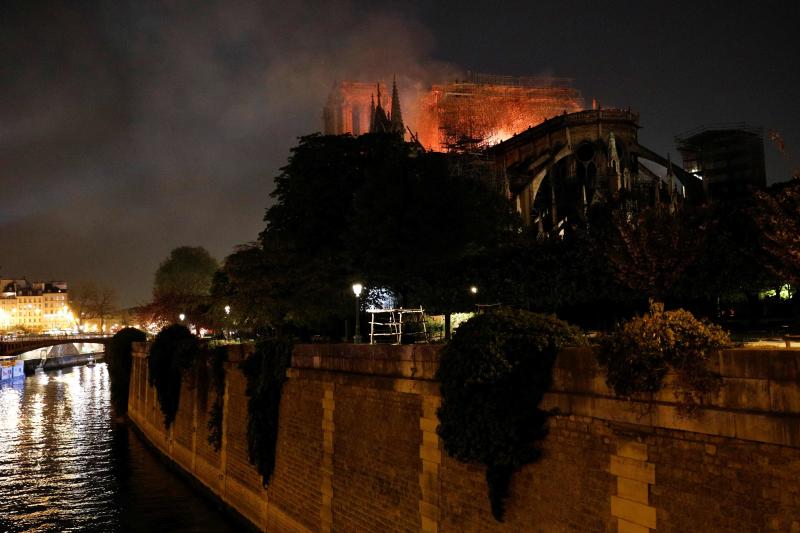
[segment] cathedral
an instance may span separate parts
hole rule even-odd
[[[381,82],[375,85],[356,82],[338,82],[331,92],[323,112],[324,134],[338,134],[349,133],[357,136],[366,133],[393,133],[405,137],[405,126],[403,121],[398,90],[396,80],[393,80],[391,102],[387,101]]]

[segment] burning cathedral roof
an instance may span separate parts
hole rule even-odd
[[[410,127],[424,148],[439,151],[466,151],[484,148],[505,140],[517,133],[557,115],[578,111],[584,109],[584,101],[579,91],[572,87],[572,80],[565,78],[539,77],[516,77],[481,74],[468,74],[464,80],[432,86],[411,101],[404,101],[403,105],[408,111]],[[329,134],[361,134],[370,131],[371,102],[377,90],[374,83],[340,82],[334,85],[324,109],[324,133]],[[391,102],[378,99],[378,103],[387,108]],[[385,86],[379,83],[382,95],[386,94]]]

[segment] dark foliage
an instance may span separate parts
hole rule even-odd
[[[265,215],[266,226],[256,245],[244,246],[228,257],[211,290],[218,305],[231,304],[233,319],[249,329],[293,331],[307,330],[328,335],[341,335],[343,321],[352,317],[353,296],[350,287],[355,280],[370,288],[381,287],[401,296],[403,306],[420,305],[444,312],[472,307],[473,301],[466,297],[470,282],[460,268],[465,261],[484,255],[518,228],[518,219],[505,199],[478,179],[463,175],[442,154],[418,153],[411,144],[401,142],[396,136],[375,134],[357,137],[312,135],[302,138],[275,182],[274,202]]]
[[[127,413],[130,379],[132,363],[132,343],[146,341],[145,333],[135,328],[127,327],[117,332],[112,338],[106,349],[106,360],[111,384],[110,388],[112,404],[116,414],[120,416]]]
[[[582,335],[572,326],[552,316],[505,308],[501,308],[474,317],[461,325],[450,342],[442,351],[437,378],[441,382],[442,403],[439,413],[440,424],[438,431],[448,454],[460,461],[487,465],[486,476],[493,516],[499,521],[504,517],[504,503],[512,474],[524,465],[538,459],[541,453],[537,443],[546,436],[548,413],[538,408],[539,403],[552,384],[552,368],[557,354],[562,345],[582,343]]]
[[[349,316],[352,297],[349,287],[353,283],[351,261],[347,255],[347,228],[352,212],[354,194],[360,188],[373,161],[371,154],[383,148],[390,140],[372,136],[361,137],[313,135],[301,138],[300,144],[293,149],[287,165],[275,179],[274,202],[265,215],[266,228],[260,235],[261,255],[250,254],[247,259],[254,263],[245,265],[248,270],[256,269],[260,272],[261,294],[269,298],[271,306],[271,325],[280,327],[281,323],[292,323],[324,330],[329,319]]]
[[[607,248],[598,228],[592,233],[582,228],[561,239],[538,239],[535,230],[522,233],[485,257],[473,262],[465,262],[462,268],[472,270],[472,282],[481,287],[481,299],[483,303],[499,302],[537,312],[556,312],[561,316],[588,327],[603,327],[630,301],[636,299],[636,294],[620,283],[612,266],[606,257]],[[606,312],[600,317],[595,310],[601,306]]]
[[[464,267],[466,262],[478,265],[479,259],[494,253],[497,247],[515,234],[520,222],[506,200],[477,178],[460,174],[450,160],[459,156],[430,153],[411,157],[397,149],[395,154],[379,172],[368,174],[363,186],[356,193],[347,244],[357,274],[374,285],[386,287],[403,296],[405,306],[422,305],[434,312],[450,312],[472,308],[473,302],[467,288],[477,282]]]
[[[241,363],[241,368],[247,380],[246,393],[248,397],[248,413],[247,428],[248,452],[250,461],[262,476],[263,485],[267,486],[275,467],[275,456],[277,445],[281,393],[286,377],[286,372],[291,363],[293,341],[283,338],[271,338],[258,343],[255,352]]]
[[[185,326],[174,324],[161,330],[151,346],[149,358],[149,383],[155,387],[161,410],[164,416],[165,427],[169,427],[174,421],[179,405],[182,378],[192,366],[198,356],[200,350],[198,340]]]
[[[703,395],[716,392],[720,384],[720,377],[706,367],[712,353],[731,342],[728,335],[718,326],[701,322],[686,310],[664,311],[663,304],[651,303],[650,312],[646,315],[629,320],[612,333],[601,338],[601,348],[598,355],[599,362],[607,368],[607,382],[619,396],[629,397],[642,393],[655,393],[661,389],[664,378],[670,370],[675,371],[676,377],[673,386],[682,413],[691,415],[702,401]]]
[[[224,400],[226,376],[224,364],[227,360],[228,349],[224,346],[220,346],[207,352],[206,365],[210,373],[210,385],[214,392],[214,400],[209,411],[209,419],[207,423],[208,436],[207,441],[213,446],[216,451],[220,451],[222,440],[222,433],[224,410]]]
[[[172,250],[167,258],[160,264],[155,274],[151,312],[160,320],[171,322],[175,321],[180,313],[184,313],[189,321],[195,324],[203,323],[209,306],[209,296],[213,277],[218,268],[218,263],[204,248],[183,246]]]
[[[269,325],[277,323],[284,317],[286,312],[276,294],[271,289],[275,286],[268,280],[273,279],[264,249],[257,243],[238,246],[234,252],[226,258],[221,268],[214,276],[211,291],[213,304],[211,309],[213,322],[218,329],[242,331],[251,334],[263,332]],[[225,306],[229,306],[229,312],[225,311]]]
[[[697,258],[702,246],[704,232],[703,219],[686,210],[674,215],[663,209],[646,209],[632,221],[628,221],[622,212],[613,213],[610,231],[604,236],[607,242],[606,257],[616,275],[619,284],[640,296],[662,299],[674,292],[689,268]]]

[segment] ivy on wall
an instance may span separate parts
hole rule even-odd
[[[165,427],[169,428],[174,421],[179,405],[182,378],[192,366],[196,359],[200,350],[198,339],[183,325],[175,324],[166,327],[159,332],[151,346],[148,363],[150,385],[155,387],[161,411],[164,416]]]
[[[213,389],[215,394],[214,400],[209,411],[209,418],[207,424],[207,428],[208,432],[207,441],[216,451],[220,451],[222,440],[222,431],[224,407],[225,379],[225,369],[224,364],[227,360],[228,356],[227,346],[219,346],[208,351],[204,366],[210,370],[210,385]]]
[[[436,376],[441,385],[442,404],[438,412],[440,423],[438,431],[447,453],[461,462],[486,464],[486,478],[493,517],[500,521],[504,518],[504,505],[512,475],[524,465],[535,461],[542,455],[537,443],[547,435],[546,423],[549,413],[537,407],[552,384],[552,368],[558,352],[565,345],[583,343],[583,335],[574,327],[552,316],[505,308],[501,308],[475,316],[460,326],[450,342],[441,352],[440,365]]]
[[[117,417],[127,414],[131,370],[132,366],[132,343],[146,341],[145,333],[135,328],[127,327],[115,333],[106,349],[106,361],[110,379],[111,402]]]
[[[728,334],[717,325],[702,323],[686,310],[665,311],[663,304],[651,302],[649,314],[626,321],[612,333],[601,337],[598,361],[607,368],[607,382],[617,395],[628,397],[641,393],[655,393],[662,389],[664,378],[670,370],[675,372],[673,388],[678,401],[679,412],[685,415],[693,415],[702,403],[703,395],[717,393],[721,383],[721,377],[707,367],[712,353],[731,343]]]
[[[242,362],[240,367],[247,380],[246,393],[248,400],[247,438],[249,459],[261,475],[264,486],[268,485],[275,466],[281,394],[283,385],[286,380],[286,372],[290,365],[293,343],[289,338],[270,338],[257,343],[255,352]]]

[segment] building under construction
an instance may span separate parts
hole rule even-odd
[[[727,200],[740,197],[749,191],[764,188],[766,184],[765,159],[762,130],[742,123],[710,126],[703,126],[677,137],[676,144],[682,155],[684,168],[702,180],[706,198],[711,201]]]
[[[518,77],[477,74],[468,74],[465,79],[434,86],[412,101],[404,101],[404,106],[412,120],[409,125],[419,143],[426,149],[437,151],[477,151],[502,141],[553,116],[583,110],[584,103],[580,92],[571,86],[571,80],[564,78],[540,77]],[[394,98],[390,102],[377,94],[386,95],[385,85],[351,82],[338,82],[333,88],[323,111],[324,133],[329,134],[349,134],[358,135],[370,131],[373,106],[381,106],[385,109],[395,105]]]

